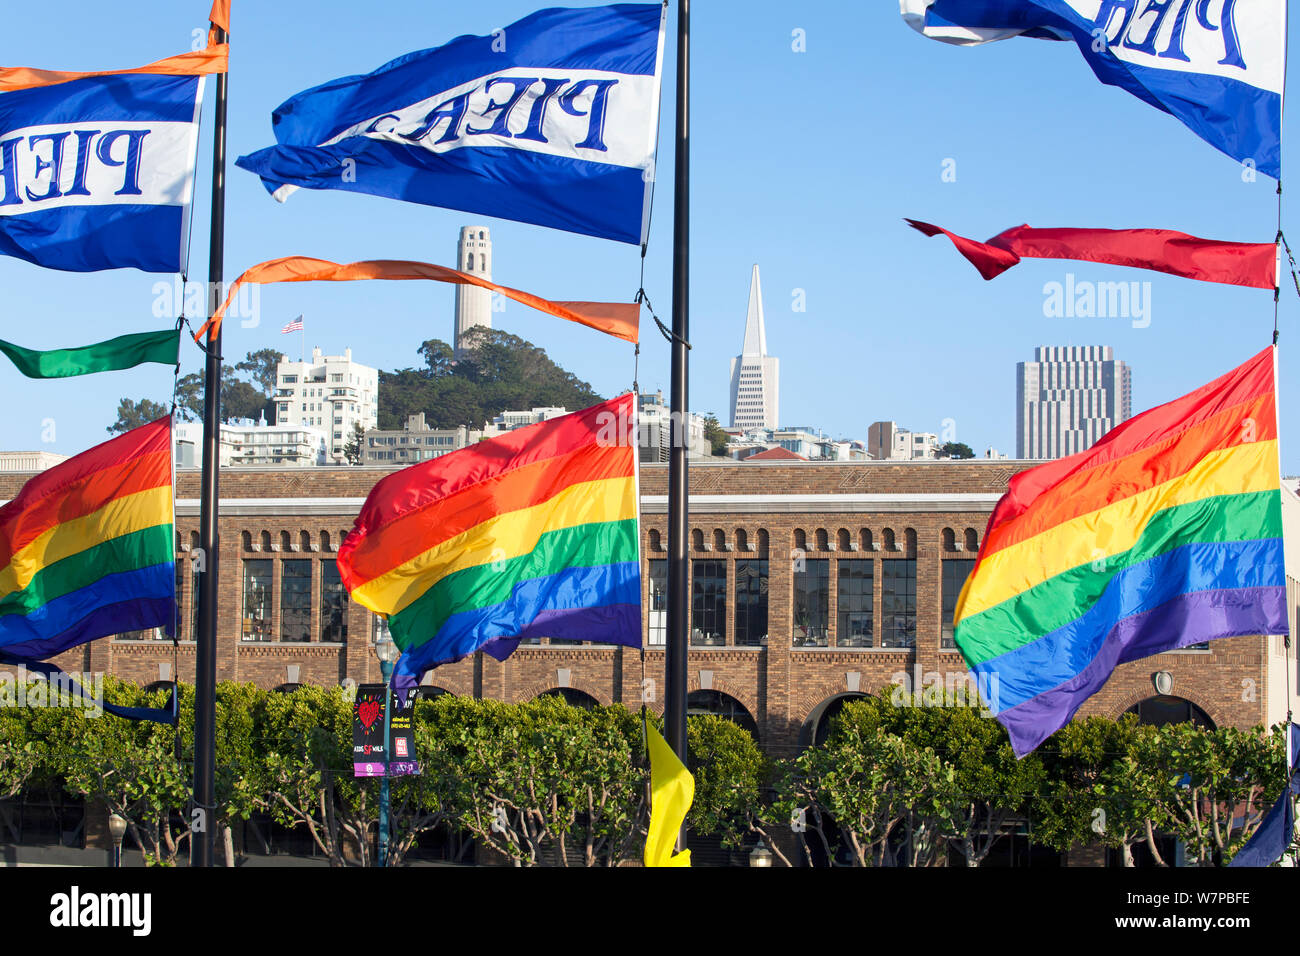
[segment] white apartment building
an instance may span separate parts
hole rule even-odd
[[[408,465],[429,460],[478,442],[483,436],[483,431],[462,426],[452,429],[432,429],[427,425],[425,412],[408,417],[405,427],[399,430],[372,429],[366,432],[363,448],[363,463],[367,465]]]
[[[672,436],[670,408],[665,404],[663,395],[661,391],[653,393],[641,393],[638,397],[638,422],[640,462],[668,462],[670,458]],[[705,418],[693,413],[687,413],[686,444],[688,458],[712,457],[711,444],[705,435]]]
[[[312,467],[327,464],[328,437],[324,430],[305,425],[281,424],[269,425],[264,421],[254,422],[246,418],[221,425],[218,461],[220,467],[279,466]],[[202,424],[197,422],[174,422],[173,435],[175,461],[177,468],[196,468],[202,466]]]
[[[867,451],[874,460],[934,460],[941,444],[938,436],[932,433],[915,432],[901,428],[894,421],[881,421],[869,425]]]
[[[507,410],[498,415],[490,422],[486,423],[482,433],[483,437],[494,437],[524,427],[553,419],[568,414],[567,409],[563,407],[535,407],[528,410]]]
[[[351,440],[355,426],[359,425],[363,431],[376,427],[378,410],[378,369],[354,362],[350,348],[346,348],[343,355],[325,356],[317,346],[308,362],[281,361],[278,366],[275,396],[276,425],[299,425],[321,430],[327,437],[327,459],[334,463],[345,463],[344,447]]]
[[[69,456],[46,451],[0,451],[0,473],[37,473],[42,472],[64,461],[68,460]]]

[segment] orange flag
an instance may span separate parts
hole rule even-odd
[[[215,44],[215,30],[210,30],[208,46],[203,50],[172,56],[141,67],[103,71],[84,72],[44,70],[21,67],[0,68],[0,93],[50,86],[80,79],[126,74],[199,75],[224,73],[228,71],[229,46],[225,43]],[[231,0],[214,0],[210,15],[210,22],[228,32]]]
[[[636,303],[550,301],[531,294],[493,283],[479,276],[424,262],[400,260],[373,260],[342,264],[314,258],[293,256],[263,262],[247,270],[232,283],[225,300],[194,337],[199,342],[206,331],[213,336],[219,331],[224,314],[241,286],[246,283],[264,284],[309,281],[402,280],[422,279],[477,286],[493,291],[536,310],[590,327],[633,343],[638,341],[640,305]]]

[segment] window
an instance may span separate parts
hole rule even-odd
[[[741,646],[757,646],[766,644],[768,636],[768,580],[769,562],[765,560],[751,560],[736,561],[735,632],[735,644]]]
[[[883,624],[881,647],[912,648],[915,644],[916,614],[916,559],[887,559],[882,561],[882,602]]]
[[[942,561],[942,596],[941,649],[955,649],[953,620],[957,600],[968,576],[973,571],[975,559],[955,559]]]
[[[694,559],[692,563],[692,588],[691,643],[696,645],[717,646],[725,644],[725,609],[726,565],[724,561],[709,559]]]
[[[649,563],[649,602],[648,625],[648,644],[662,646],[666,644],[667,619],[667,561],[663,559],[651,559]]]
[[[267,559],[245,559],[243,563],[243,606],[241,632],[242,639],[248,641],[271,641],[271,597],[272,561]]]
[[[321,562],[322,572],[322,583],[320,637],[321,642],[345,643],[347,639],[348,623],[348,595],[341,583],[337,560],[326,560]]]
[[[874,626],[874,561],[867,559],[843,559],[838,562],[838,613],[836,645],[843,647],[869,647],[873,646]]]
[[[281,640],[287,642],[305,642],[310,641],[312,572],[310,560],[286,560],[282,562],[281,603]]]
[[[829,623],[829,559],[805,559],[802,563],[802,570],[797,563],[794,578],[794,646],[827,646]]]

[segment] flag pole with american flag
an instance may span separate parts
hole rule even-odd
[[[305,363],[305,331],[303,315],[300,315],[285,326],[281,331],[282,335],[296,331],[301,333],[300,352],[300,362]]]

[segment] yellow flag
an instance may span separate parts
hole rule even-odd
[[[690,867],[690,850],[673,853],[678,833],[690,807],[694,796],[694,779],[655,727],[647,721],[646,727],[651,766],[652,808],[644,859],[646,867]]]

